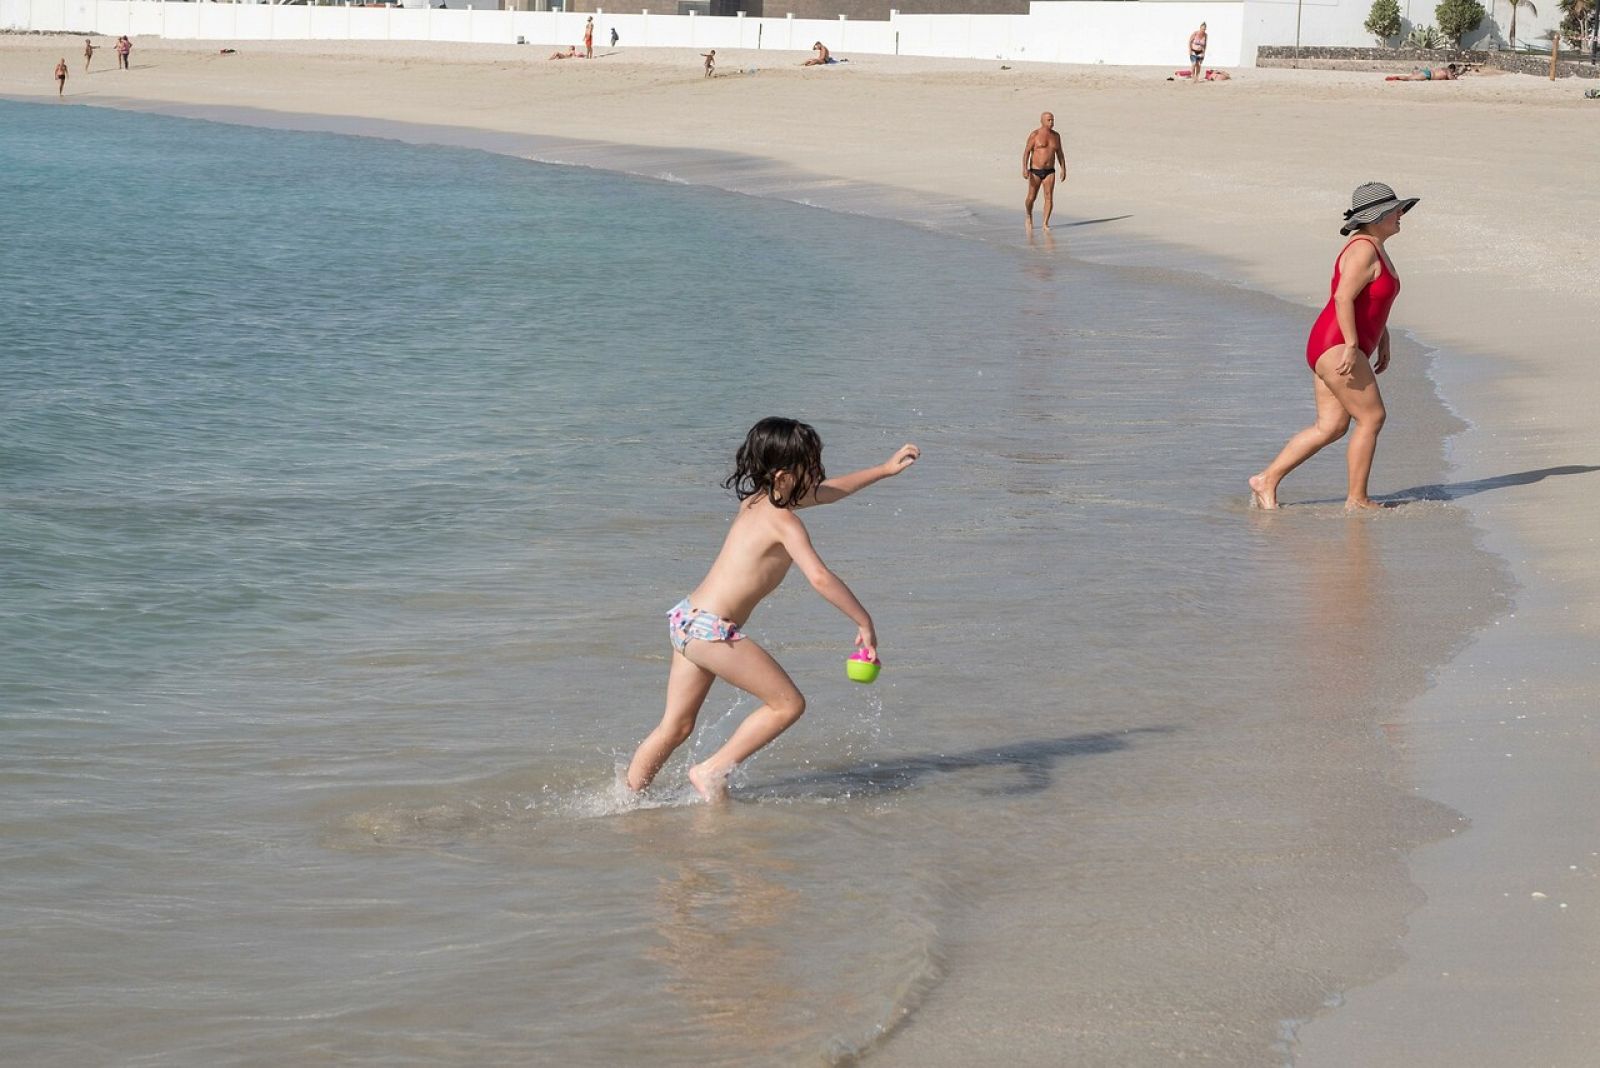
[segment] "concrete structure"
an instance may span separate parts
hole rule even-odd
[[[1261,45],[1349,46],[1374,44],[1362,28],[1371,0],[1153,0],[1033,0],[1026,13],[912,13],[898,9],[882,20],[832,18],[678,15],[647,10],[596,14],[596,44],[606,42],[614,26],[627,48],[655,47],[806,51],[818,39],[837,53],[1183,67],[1188,34],[1204,19],[1210,31],[1209,66],[1250,66]],[[520,38],[543,45],[580,41],[586,12],[497,10],[500,0],[453,0],[451,9],[166,2],[159,0],[0,0],[0,28],[223,41],[319,39],[427,40],[511,44]],[[1560,10],[1551,2],[1536,16],[1519,14],[1519,35],[1530,41],[1559,21]],[[1432,22],[1432,0],[1401,0],[1402,15],[1414,21]],[[1480,47],[1497,39],[1498,26],[1487,18],[1482,29],[1463,43]],[[1007,0],[963,0],[963,5],[1011,3]],[[1493,0],[1502,16],[1509,16],[1508,0]]]

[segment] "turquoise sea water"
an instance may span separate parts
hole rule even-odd
[[[0,103],[0,370],[0,650],[0,946],[10,974],[0,1008],[0,1061],[41,1064],[440,1063],[799,1062],[983,1046],[968,1011],[1015,1028],[1095,1004],[1108,973],[1128,995],[1077,1041],[1178,1051],[1268,1051],[1280,1018],[1306,1014],[1354,972],[1316,956],[1330,938],[1373,939],[1297,885],[1259,923],[1219,936],[1243,883],[1276,885],[1271,858],[1310,848],[1325,806],[1393,805],[1380,766],[1351,781],[1283,748],[1297,734],[1365,754],[1372,725],[1454,640],[1413,632],[1384,575],[1472,561],[1460,521],[1442,506],[1353,521],[1320,504],[1266,523],[1240,509],[1242,481],[1309,409],[1295,308],[1138,272],[1084,269],[1060,246],[990,245],[776,202],[483,154],[78,108]],[[681,758],[641,811],[616,796],[613,771],[659,714],[667,652],[662,615],[704,572],[732,508],[717,486],[747,425],[775,412],[816,422],[835,472],[879,461],[908,439],[926,449],[912,473],[807,519],[821,551],[875,612],[888,668],[875,688],[850,687],[839,668],[855,629],[794,579],[750,623],[812,697],[803,723],[745,770],[731,810],[685,804]],[[1439,475],[1437,421],[1386,437],[1387,488],[1423,486]],[[1125,1019],[1166,1021],[1230,993],[1198,978],[1202,944],[1213,968],[1242,973],[1227,1029],[1166,1027],[1157,1043]],[[1309,675],[1310,652],[1348,629],[1373,657],[1405,651],[1376,681]],[[1391,839],[1381,837],[1366,863],[1378,912],[1396,900]],[[1338,500],[1343,466],[1332,456],[1295,480],[1300,499]],[[745,706],[718,688],[694,745],[713,746]]]

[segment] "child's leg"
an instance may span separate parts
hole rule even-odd
[[[695,664],[756,697],[763,704],[746,717],[725,745],[709,758],[689,770],[690,781],[703,796],[710,798],[724,791],[726,777],[736,765],[770,742],[800,718],[805,709],[805,699],[783,668],[753,640],[747,638],[733,643],[690,641],[686,654]]]
[[[698,713],[716,676],[711,671],[693,664],[682,654],[674,651],[669,672],[666,707],[662,721],[640,745],[630,763],[626,781],[631,789],[642,790],[647,787],[672,754],[692,733]]]

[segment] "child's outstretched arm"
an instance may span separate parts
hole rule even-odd
[[[845,583],[827,567],[813,547],[804,524],[790,512],[782,512],[779,519],[782,543],[795,564],[818,593],[858,625],[856,645],[865,647],[870,655],[876,656],[877,639],[870,615]]]
[[[913,464],[920,457],[920,449],[913,444],[906,444],[883,464],[827,479],[812,490],[810,494],[794,507],[802,507],[833,503],[886,478],[893,477]]]

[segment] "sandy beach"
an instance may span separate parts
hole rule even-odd
[[[1446,403],[1472,427],[1451,441],[1454,475],[1441,494],[1465,509],[1516,580],[1515,604],[1437,674],[1426,696],[1395,713],[1410,788],[1465,815],[1471,828],[1406,857],[1423,902],[1410,916],[1395,968],[1299,1029],[1291,1058],[1300,1065],[1586,1065],[1600,1036],[1600,839],[1593,830],[1600,733],[1600,568],[1600,426],[1591,415],[1598,396],[1585,356],[1600,325],[1600,259],[1592,238],[1593,178],[1600,170],[1600,102],[1582,98],[1582,83],[1489,73],[1453,83],[1385,83],[1377,73],[1241,69],[1232,82],[1194,86],[1165,80],[1172,71],[862,57],[843,67],[801,70],[802,53],[719,53],[719,78],[705,80],[693,52],[604,52],[595,61],[545,61],[555,42],[518,47],[360,43],[249,44],[223,56],[224,42],[137,41],[130,72],[117,71],[108,47],[84,74],[81,37],[0,36],[0,96],[54,98],[53,64],[67,56],[66,102],[226,118],[228,113],[290,127],[385,132],[381,122],[454,129],[454,142],[851,209],[854,189],[870,188],[903,219],[991,238],[1010,227],[1022,243],[1020,151],[1041,110],[1054,111],[1070,168],[1058,195],[1054,243],[1073,258],[1209,276],[1306,306],[1307,324],[1325,296],[1340,212],[1355,184],[1378,179],[1422,200],[1393,247],[1405,288],[1391,324],[1440,351],[1431,373]],[[673,152],[723,153],[727,168],[682,160]],[[1218,482],[1245,495],[1243,471],[1217,471]],[[1381,444],[1372,490],[1391,492]],[[542,137],[537,153],[495,136]],[[1248,355],[1248,359],[1293,360],[1294,352]]]

